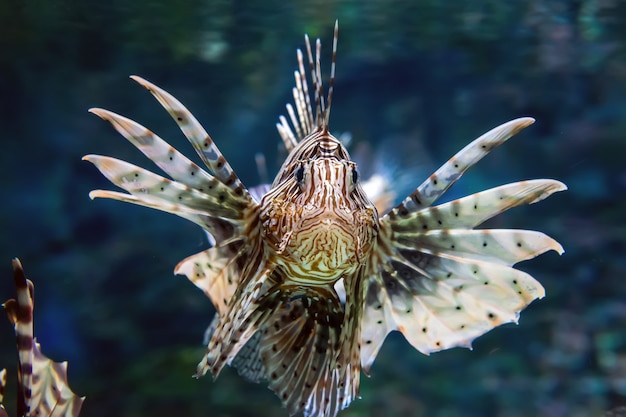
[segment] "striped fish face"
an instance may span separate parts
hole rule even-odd
[[[289,279],[301,284],[317,284],[337,281],[341,277],[351,274],[364,263],[373,246],[378,227],[378,218],[375,208],[360,187],[356,164],[350,160],[346,150],[337,139],[323,130],[302,141],[292,152],[276,180],[275,185],[263,199],[261,205],[262,236],[271,258],[285,269]]]

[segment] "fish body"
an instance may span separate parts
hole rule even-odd
[[[549,250],[562,251],[560,244],[538,231],[474,229],[477,225],[514,206],[533,203],[567,187],[556,180],[531,180],[504,185],[436,206],[434,202],[476,162],[534,120],[530,118],[515,119],[488,132],[457,153],[396,207],[383,207],[388,197],[377,175],[365,188],[345,146],[329,132],[328,122],[333,94],[337,39],[336,25],[328,95],[324,97],[320,65],[321,43],[315,43],[315,57],[306,36],[307,71],[303,52],[298,51],[298,68],[295,72],[294,105],[287,105],[288,119],[281,116],[277,128],[289,154],[266,194],[259,196],[244,186],[208,134],[190,112],[170,94],[140,77],[131,77],[150,91],[175,120],[206,166],[205,171],[146,128],[129,119],[103,109],[90,110],[110,123],[170,177],[164,177],[118,159],[95,155],[85,156],[109,179],[128,193],[94,190],[89,196],[111,198],[170,212],[198,224],[212,236],[215,245],[178,263],[174,273],[185,275],[209,297],[218,311],[207,333],[207,351],[197,368],[197,376],[210,372],[216,378],[226,364],[236,366],[241,374],[253,381],[266,381],[292,415],[301,412],[308,417],[333,417],[357,398],[361,370],[368,372],[388,332],[400,330],[411,345],[425,354],[457,346],[470,346],[473,339],[500,324],[517,320],[521,310],[545,293],[539,281],[511,266]],[[378,183],[369,196],[363,191]]]

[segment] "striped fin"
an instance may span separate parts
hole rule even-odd
[[[284,285],[284,281],[268,270],[261,272],[261,279],[250,280],[236,292],[230,305],[228,315],[220,319],[208,345],[207,354],[199,365],[197,375],[201,375],[209,371],[216,377],[226,363],[238,368],[243,375],[254,381],[266,380],[291,414],[303,412],[306,417],[334,417],[338,411],[346,407],[358,394],[360,363],[358,336],[360,321],[358,300],[352,300],[356,286],[351,285],[346,310],[334,289],[310,286]]]
[[[531,259],[549,250],[553,250],[560,254],[563,253],[563,249],[559,243],[540,232],[524,230],[497,229],[475,230],[455,229],[451,230],[435,230],[422,233],[394,233],[394,245],[396,249],[401,250],[406,249],[431,254],[442,257],[455,256],[509,266],[520,261]]]
[[[3,405],[4,393],[4,392],[6,385],[6,369],[1,369],[0,372],[0,417],[8,417],[8,415]]]
[[[236,369],[239,375],[252,382],[257,383],[267,379],[265,369],[261,360],[260,353],[260,340],[261,332],[256,332],[239,351],[230,364],[230,365]],[[220,322],[220,316],[216,313],[213,319],[205,332],[204,339],[204,344],[207,345],[215,332]]]
[[[228,305],[236,290],[241,280],[239,263],[245,252],[241,241],[236,241],[226,245],[214,247],[189,257],[180,262],[176,267],[174,273],[184,275],[210,298],[219,316],[226,314]]]
[[[240,285],[229,303],[229,307],[226,314],[220,318],[218,325],[209,341],[205,355],[197,367],[196,377],[202,376],[209,372],[216,378],[226,364],[230,364],[242,348],[257,331],[277,303],[276,285],[271,277],[274,271],[260,266],[255,276]]]
[[[87,155],[82,159],[93,163],[109,180],[131,194],[127,194],[111,191],[95,190],[90,193],[91,198],[109,198],[132,203],[168,212],[187,219],[203,227],[215,240],[218,245],[233,239],[239,239],[245,222],[244,215],[258,205],[245,189],[212,141],[196,120],[179,102],[166,92],[138,77],[132,78],[150,90],[175,119],[187,137],[192,143],[214,176],[206,172],[148,129],[138,123],[109,111],[95,108],[89,110],[110,123],[113,127],[173,179],[166,178],[118,159],[96,155]]]
[[[78,397],[71,390],[67,384],[67,362],[54,362],[43,355],[40,349],[40,344],[35,342],[34,347],[34,354],[33,373],[37,378],[32,387],[32,403],[36,411],[34,415],[39,416],[62,417],[75,417],[79,415],[84,397]]]
[[[67,362],[59,363],[50,360],[42,354],[39,343],[36,342],[33,336],[33,283],[26,279],[20,262],[17,258],[13,260],[14,277],[17,293],[17,298],[8,301],[3,305],[12,324],[14,325],[17,339],[19,364],[18,371],[18,382],[19,388],[17,410],[18,416],[65,417],[78,417],[84,399],[75,395],[67,384]],[[6,379],[1,374],[0,379]]]
[[[360,331],[363,301],[362,289],[362,269],[348,280],[333,288],[309,287],[295,287],[293,291],[282,293],[288,303],[281,305],[267,321],[267,326],[261,329],[261,357],[265,365],[270,387],[281,400],[291,415],[302,412],[305,417],[335,417],[339,411],[345,409],[358,396],[360,381]]]
[[[92,163],[111,181],[132,194],[128,194],[114,191],[96,190],[89,193],[90,198],[109,198],[155,209],[173,214],[191,221],[202,227],[214,237],[218,244],[223,244],[231,239],[238,239],[244,222],[242,218],[244,214],[243,203],[239,198],[230,200],[227,193],[212,196],[180,183],[157,175],[129,163],[113,158],[96,155],[88,155],[82,158]]]
[[[451,158],[434,173],[400,204],[391,211],[395,214],[406,215],[431,205],[451,186],[462,176],[464,172],[497,147],[524,128],[535,122],[533,118],[526,117],[510,121],[499,126],[482,135],[464,148]]]
[[[537,202],[567,187],[559,181],[542,179],[516,182],[487,190],[434,207],[430,207],[463,173],[491,150],[534,121],[530,118],[520,118],[502,125],[481,136],[458,153],[433,174],[411,195],[381,219],[376,266],[365,282],[365,310],[363,314],[361,360],[364,370],[368,372],[387,334],[395,330],[400,331],[415,348],[425,354],[457,346],[469,347],[474,339],[500,324],[517,321],[520,311],[534,300],[544,296],[544,288],[529,275],[512,267],[516,263],[533,258],[551,249],[561,254],[564,250],[559,243],[542,233],[534,231],[500,229],[472,230],[486,220],[513,207]]]
[[[473,194],[450,202],[411,213],[402,216],[393,212],[389,212],[389,223],[394,232],[407,231],[417,232],[429,230],[450,229],[469,229],[477,226],[489,219],[511,208],[525,204],[532,204],[542,200],[555,192],[566,190],[567,188],[564,184],[558,181],[541,179],[516,182]]]
[[[18,399],[17,410],[19,416],[27,415],[35,409],[32,397],[34,352],[33,351],[34,338],[33,331],[33,294],[34,288],[32,283],[27,279],[25,275],[19,259],[15,258],[12,262],[13,268],[14,282],[16,289],[16,299],[9,300],[3,305],[10,322],[14,325],[14,329],[16,334],[18,353],[18,360],[20,365],[18,369]]]
[[[364,320],[361,357],[364,368],[369,370],[386,335],[393,330],[399,330],[415,348],[425,354],[457,346],[470,347],[472,340],[498,325],[509,322],[517,322],[520,311],[535,299],[544,297],[544,288],[528,274],[507,266],[471,260],[461,257],[443,257],[412,251],[404,251],[402,256],[390,260],[388,270],[381,271],[381,279],[372,279],[369,284]]]
[[[211,195],[226,194],[229,200],[243,199],[235,194],[233,190],[223,184],[191,161],[161,138],[143,126],[129,119],[104,109],[92,108],[90,112],[111,123],[113,127],[173,179],[187,186]]]
[[[241,349],[230,364],[237,370],[238,374],[250,381],[256,383],[267,379],[265,367],[261,359],[260,352],[260,346],[261,332],[256,332]]]
[[[234,191],[236,195],[247,197],[248,192],[211,138],[194,116],[175,98],[164,90],[142,78],[137,76],[131,76],[132,79],[147,89],[159,102],[167,111],[193,146],[202,160],[213,174],[218,179]]]
[[[239,224],[227,219],[213,217],[204,212],[190,209],[184,209],[180,206],[168,203],[148,195],[137,196],[113,191],[95,190],[89,193],[91,199],[100,198],[107,198],[129,203],[175,214],[192,222],[204,228],[211,236],[222,244],[227,244],[229,241],[241,239],[241,236],[235,232],[239,229]]]
[[[338,298],[332,289],[310,287],[301,289],[293,294],[283,294],[284,300],[267,321],[267,325],[262,328],[260,354],[265,366],[270,389],[274,391],[291,415],[304,411],[304,416],[320,416],[335,415],[323,410],[337,408],[331,402],[327,394],[315,396],[316,392],[324,389],[330,392],[337,391],[336,380],[332,379],[338,354],[343,315],[343,308]],[[315,302],[316,298],[325,302]]]
[[[352,401],[358,398],[360,385],[361,363],[361,340],[363,309],[364,303],[363,294],[364,276],[365,268],[360,268],[351,279],[344,279],[343,288],[345,295],[345,306],[344,321],[340,341],[341,349],[338,362],[344,366],[337,369],[338,389],[334,390],[337,396],[337,410],[342,410],[348,407]],[[343,296],[340,290],[339,297]],[[335,414],[328,414],[329,417]]]
[[[532,258],[549,250],[564,252],[556,241],[539,232],[501,229],[485,230],[451,229],[395,233],[387,229],[390,223],[388,218],[381,226],[382,242],[391,242],[383,257],[379,271],[368,278],[362,336],[361,360],[364,370],[368,372],[387,334],[394,330],[400,331],[415,348],[425,354],[457,346],[470,346],[472,340],[494,327],[507,322],[516,322],[520,311],[536,298],[543,298],[544,288],[529,275],[510,266],[515,263]]]
[[[236,369],[239,375],[252,382],[257,383],[267,379],[265,369],[261,360],[260,353],[260,340],[261,332],[256,332],[239,351],[233,360],[229,364]],[[207,345],[215,332],[220,322],[220,316],[216,313],[205,333],[204,338],[204,344]]]
[[[107,179],[119,187],[136,196],[146,196],[175,205],[183,210],[203,211],[212,216],[237,220],[241,219],[247,203],[232,197],[226,193],[208,194],[176,181],[170,180],[127,162],[114,158],[96,155],[86,155],[83,159],[93,163]]]

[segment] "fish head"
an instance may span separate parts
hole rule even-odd
[[[299,143],[286,160],[270,191],[264,196],[261,205],[262,238],[278,263],[287,269],[287,276],[300,283],[336,282],[340,278],[351,273],[364,263],[372,247],[378,228],[378,215],[375,208],[360,186],[357,167],[340,141],[324,130],[313,133]]]

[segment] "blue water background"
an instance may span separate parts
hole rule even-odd
[[[534,178],[556,178],[570,188],[534,206],[517,208],[489,222],[490,227],[539,229],[558,240],[567,250],[562,257],[549,253],[519,266],[544,284],[547,296],[523,311],[519,326],[507,324],[474,341],[474,350],[455,349],[426,357],[413,349],[397,333],[389,336],[372,370],[372,378],[362,377],[361,398],[340,416],[519,417],[597,416],[626,403],[626,26],[626,3],[618,0],[476,1],[472,2],[408,1],[188,1],[9,0],[0,3],[0,301],[13,297],[10,258],[19,256],[35,286],[35,333],[48,357],[69,361],[70,385],[86,398],[83,417],[113,416],[287,416],[276,397],[263,385],[249,384],[228,368],[217,381],[190,378],[203,352],[202,335],[214,312],[209,300],[183,277],[172,275],[178,261],[207,247],[201,229],[174,216],[113,201],[87,199],[89,190],[113,187],[81,156],[95,152],[154,168],[134,147],[86,109],[96,106],[110,109],[144,124],[191,157],[193,150],[164,110],[128,75],[142,75],[179,98],[200,120],[246,185],[260,182],[253,156],[264,153],[272,176],[284,158],[274,125],[291,96],[296,48],[303,46],[303,32],[323,39],[327,72],[333,22],[340,19],[340,37],[331,131],[351,133],[363,173],[382,168],[397,175],[397,188],[405,195],[450,156],[485,131],[519,116],[534,116],[538,121],[479,163],[445,196],[448,200],[508,182]],[[0,318],[0,364],[9,368],[10,382],[6,403],[13,412],[15,351],[12,327]]]

